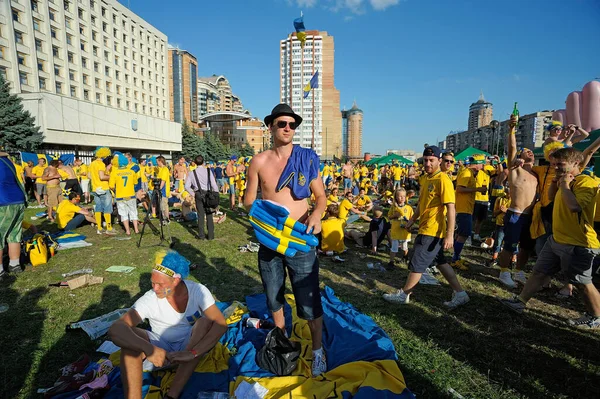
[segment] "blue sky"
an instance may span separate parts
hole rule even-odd
[[[206,0],[130,0],[131,10],[168,35],[169,42],[189,51],[199,59],[199,77],[223,73],[229,80],[233,89],[253,115],[263,118],[279,100],[279,41],[293,30],[293,21],[303,10],[306,29],[326,30],[335,39],[335,84],[341,94],[341,105],[350,108],[354,98],[364,113],[363,152],[382,153],[387,149],[421,149],[424,142],[432,143],[445,137],[449,130],[466,129],[469,105],[476,101],[482,89],[486,99],[494,104],[494,118],[504,120],[512,110],[513,102],[519,101],[520,114],[562,108],[569,92],[581,89],[586,82],[600,77],[600,3],[596,0],[233,0],[210,1]]]

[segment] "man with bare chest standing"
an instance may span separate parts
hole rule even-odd
[[[293,145],[293,135],[303,119],[286,104],[278,104],[264,120],[271,132],[273,139],[273,147],[253,157],[247,172],[247,188],[244,204],[249,211],[257,196],[257,190],[260,185],[263,200],[271,200],[288,209],[292,218],[307,226],[306,232],[316,234],[321,230],[321,216],[326,206],[326,197],[322,180],[318,176],[319,158],[313,151]],[[279,328],[285,329],[284,311],[285,275],[289,274],[299,317],[307,321],[311,332],[313,354],[312,373],[315,377],[328,369],[322,346],[322,318],[323,312],[319,287],[319,266],[315,248],[311,248],[308,253],[298,251],[293,257],[284,256],[261,245],[258,255],[260,273],[269,308],[273,315],[274,322]],[[315,207],[309,215],[307,199],[312,193],[315,197]],[[296,177],[301,175],[302,179],[281,179],[283,173],[292,170]]]

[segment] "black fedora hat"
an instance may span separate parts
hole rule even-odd
[[[289,105],[284,103],[281,103],[274,107],[270,115],[267,115],[264,119],[265,125],[269,126],[275,118],[284,115],[293,117],[297,125],[300,125],[303,120],[301,116],[297,115]]]

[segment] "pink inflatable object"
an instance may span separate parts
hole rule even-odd
[[[562,109],[554,111],[553,116],[553,120],[559,121],[565,124],[574,124],[580,126],[587,131],[592,131],[600,128],[600,81],[590,81],[583,87],[582,91],[576,91],[572,92],[567,96],[566,103],[566,109]]]

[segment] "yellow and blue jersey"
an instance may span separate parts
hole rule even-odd
[[[109,187],[115,191],[115,199],[118,201],[123,200],[127,200],[134,198],[139,178],[137,173],[131,169],[121,169],[121,168],[113,171],[110,176]]]

